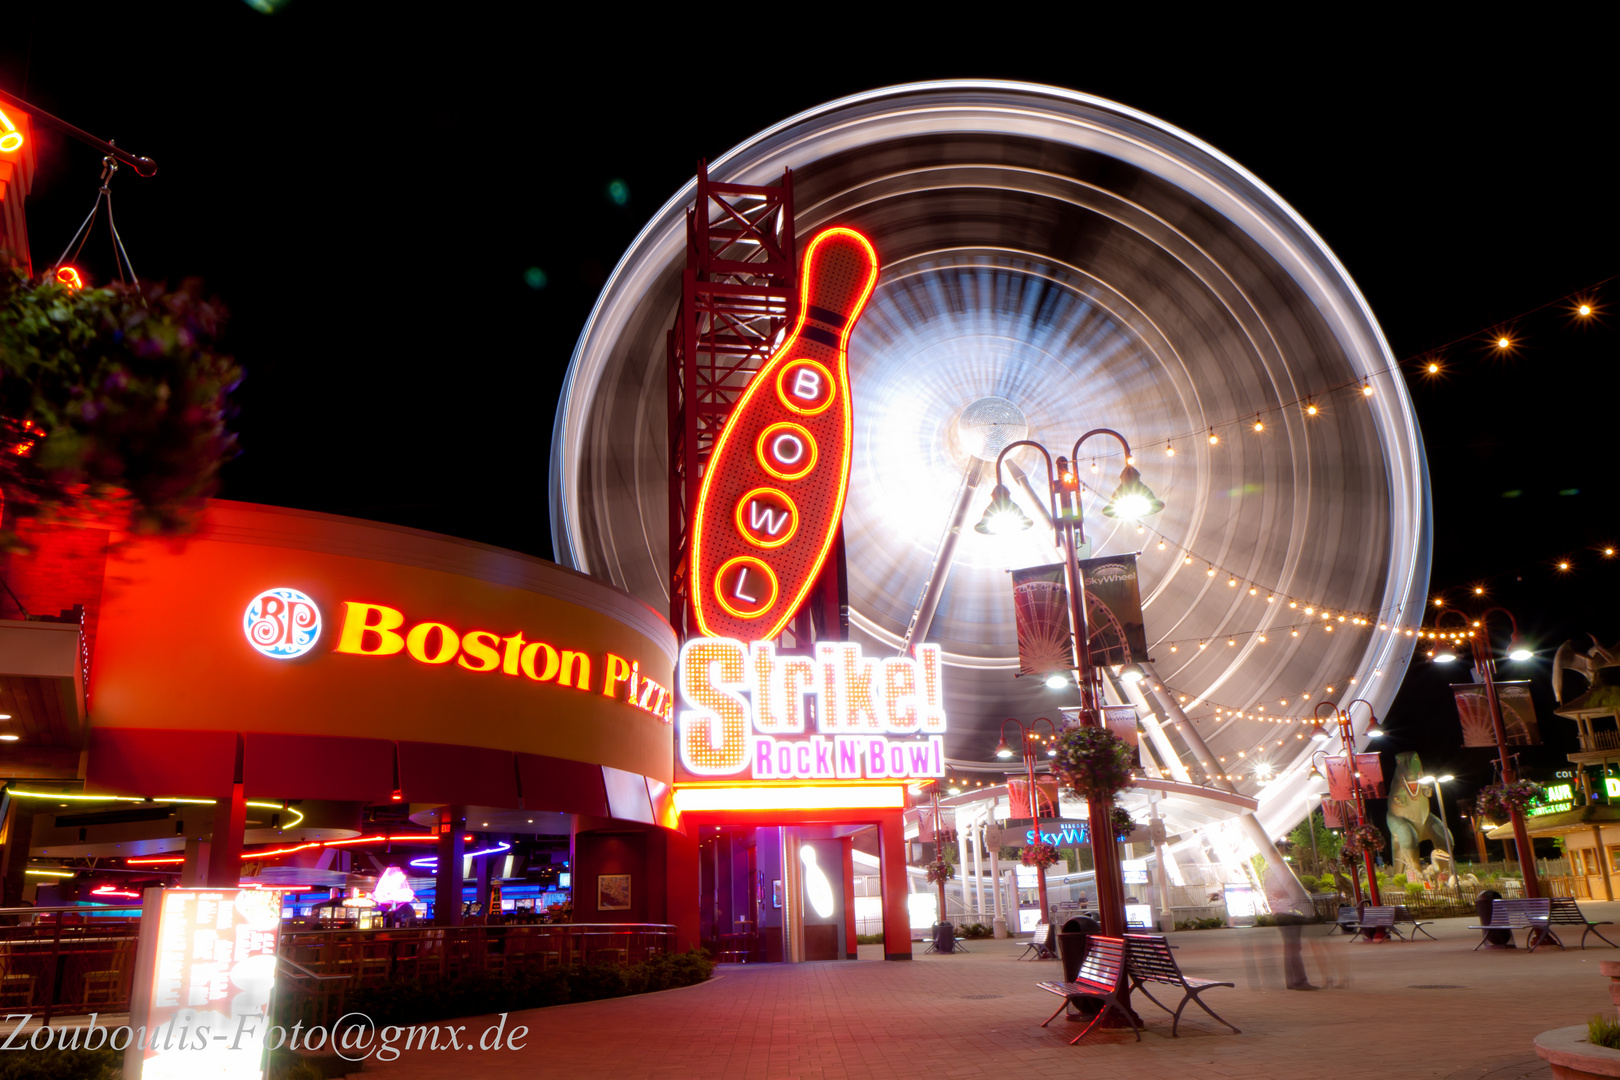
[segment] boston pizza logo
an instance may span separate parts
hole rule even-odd
[[[310,651],[319,640],[322,622],[320,611],[314,600],[296,589],[281,587],[266,590],[252,599],[244,614],[244,631],[250,644],[263,655],[278,659],[294,658]]]

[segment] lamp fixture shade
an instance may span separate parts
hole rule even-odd
[[[1457,658],[1455,653],[1448,649],[1443,649],[1433,656],[1434,661],[1438,663],[1449,663],[1455,661]]]
[[[1133,662],[1124,665],[1120,672],[1120,679],[1127,683],[1138,683],[1144,680],[1146,674],[1139,664]]]
[[[1156,514],[1164,509],[1164,503],[1142,482],[1139,471],[1133,466],[1127,465],[1121,474],[1120,483],[1108,503],[1103,507],[1102,512],[1106,517],[1134,520]]]
[[[976,533],[994,535],[1025,531],[1031,527],[1032,521],[1013,501],[1006,485],[999,483],[993,488],[991,501],[975,528]]]
[[[1011,758],[1014,755],[1012,750],[1003,737],[998,744],[995,752],[997,757],[1003,759]]]

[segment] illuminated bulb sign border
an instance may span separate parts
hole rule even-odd
[[[798,783],[868,781],[896,782],[944,776],[943,735],[948,724],[943,702],[942,655],[938,645],[918,645],[915,657],[865,658],[858,643],[818,643],[814,656],[780,655],[772,642],[745,643],[727,638],[692,638],[682,647],[676,679],[684,705],[677,720],[677,782],[739,780]]]

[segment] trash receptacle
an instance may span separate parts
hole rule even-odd
[[[1476,897],[1476,912],[1479,924],[1491,923],[1492,901],[1503,897],[1495,890],[1481,890]],[[1515,948],[1512,932],[1508,930],[1487,930],[1481,932],[1487,948]]]
[[[1090,917],[1082,917],[1069,919],[1057,935],[1057,948],[1063,971],[1064,982],[1074,981],[1083,962],[1089,946],[1089,937],[1102,931],[1100,923]],[[1100,1000],[1089,998],[1076,1001],[1071,999],[1071,1018],[1094,1016],[1102,1008]]]
[[[1068,920],[1057,935],[1057,949],[1062,965],[1064,982],[1073,982],[1086,955],[1089,936],[1100,932],[1101,926],[1097,921],[1088,917],[1079,917]]]
[[[935,924],[933,928],[934,946],[937,952],[949,954],[954,952],[954,925],[947,921],[942,921]]]

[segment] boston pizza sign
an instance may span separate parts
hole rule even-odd
[[[380,603],[343,601],[328,652],[355,658],[401,658],[421,665],[465,673],[495,675],[581,692],[602,694],[672,723],[674,702],[667,688],[642,674],[640,660],[568,647],[566,641],[551,641],[522,628],[483,629],[434,620],[411,620],[404,610]],[[310,595],[292,587],[273,587],[252,597],[243,614],[243,630],[249,644],[262,655],[281,660],[296,659],[312,652],[321,641],[324,619],[320,606]]]

